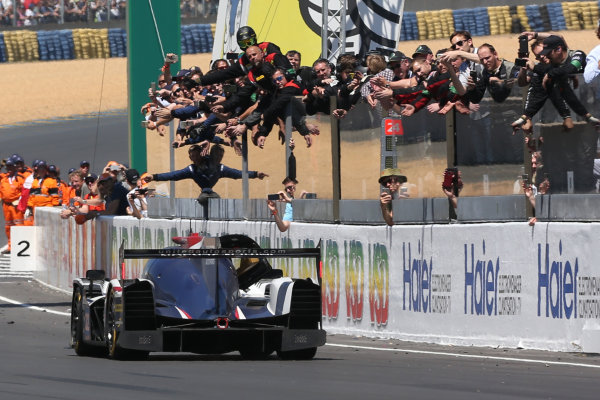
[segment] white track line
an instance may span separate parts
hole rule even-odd
[[[15,300],[10,299],[0,296],[0,301],[3,301],[12,304],[38,311],[50,313],[65,316],[70,316],[71,314],[69,313],[57,311],[45,308],[39,307],[25,303],[22,303]]]
[[[338,344],[327,343],[326,346],[338,347],[369,350],[395,352],[401,352],[418,354],[435,355],[451,357],[469,358],[476,359],[483,359],[531,363],[549,365],[572,366],[600,369],[600,365],[566,362],[543,360],[530,359],[506,357],[492,356],[475,355],[452,353],[429,351],[406,349],[379,348],[377,347],[361,346]]]

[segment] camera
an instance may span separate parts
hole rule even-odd
[[[277,192],[276,194],[268,194],[267,199],[273,201],[275,201],[280,200],[280,196]]]
[[[232,52],[228,52],[226,56],[226,59],[229,60],[237,60],[239,56],[238,53]]]
[[[165,62],[172,63],[176,63],[178,60],[178,56],[175,54],[170,54],[165,57]]]
[[[523,58],[517,58],[514,63],[515,67],[526,67],[527,65],[527,60]]]
[[[186,129],[191,127],[195,125],[196,124],[195,121],[191,120],[180,121],[180,128]]]
[[[528,39],[527,35],[522,35],[520,36],[519,37],[519,43],[518,58],[526,58],[529,56],[528,43]]]
[[[475,84],[476,82],[477,84],[478,76],[477,71],[473,70],[470,71],[470,76]]]
[[[458,169],[456,168],[446,168],[445,172],[444,173],[444,179],[442,185],[443,188],[448,190],[452,188],[455,184],[458,185]]]
[[[237,93],[238,88],[237,85],[233,84],[224,84],[223,86],[223,90],[226,95],[234,94]]]

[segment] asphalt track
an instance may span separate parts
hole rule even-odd
[[[41,159],[60,168],[62,179],[68,179],[68,170],[73,167],[78,168],[81,161],[86,160],[91,163],[91,171],[97,173],[111,160],[122,162],[129,160],[127,118],[124,111],[115,111],[102,114],[99,118],[90,114],[51,121],[44,120],[12,125],[0,125],[0,158],[5,158],[16,152],[25,158],[26,164],[31,165],[35,159]],[[6,245],[6,238],[2,230],[0,237],[0,246]],[[0,226],[4,225],[3,216],[0,212]]]
[[[274,357],[265,361],[244,361],[236,352],[220,356],[206,356],[190,354],[153,353],[147,361],[122,362],[99,358],[79,357],[68,347],[70,295],[26,280],[0,280],[0,399],[98,399],[117,398],[146,399],[184,398],[307,399],[510,399],[598,399],[597,383],[600,376],[600,360],[599,356],[517,350],[451,347],[334,335],[329,336],[327,345],[320,348],[313,361],[282,361]]]

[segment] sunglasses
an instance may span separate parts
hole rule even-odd
[[[273,82],[275,83],[280,82],[282,81],[284,77],[283,76],[279,76],[275,78],[273,78]]]
[[[251,46],[255,44],[255,40],[253,38],[249,38],[247,39],[243,39],[238,42],[238,44],[240,47],[240,48],[244,49]]]
[[[465,40],[460,40],[455,43],[451,45],[451,48],[455,50],[456,50],[457,46],[458,47],[464,46],[462,45],[467,41]]]
[[[400,180],[397,178],[389,178],[382,180],[382,185],[387,185],[389,183],[400,183]]]

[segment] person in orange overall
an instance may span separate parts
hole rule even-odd
[[[39,161],[33,165],[34,169],[33,181],[30,188],[27,203],[28,213],[26,210],[25,219],[25,225],[34,224],[34,218],[35,208],[40,207],[52,207],[52,200],[51,193],[58,190],[58,185],[56,179],[51,178],[48,176],[47,165],[45,161]]]
[[[19,202],[25,178],[18,172],[17,167],[13,159],[9,158],[6,162],[7,173],[3,175],[1,180],[0,178],[0,197],[3,203],[3,209],[5,224],[5,230],[8,241],[8,245],[7,249],[2,251],[2,254],[6,254],[10,253],[11,245],[10,230],[12,226],[20,226],[24,225],[24,212],[17,209]]]

